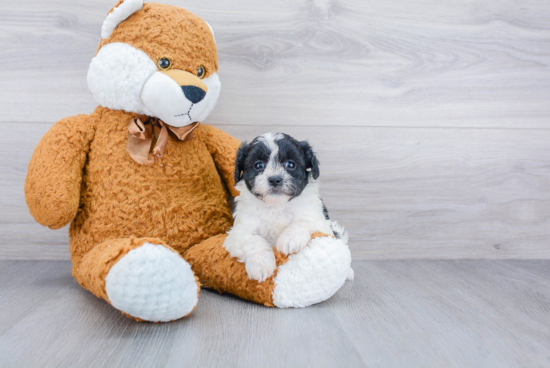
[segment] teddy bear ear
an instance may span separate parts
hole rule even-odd
[[[107,39],[121,22],[125,20],[133,14],[143,8],[143,0],[120,0],[117,4],[107,16],[104,22],[103,22],[101,34],[102,39]]]
[[[214,39],[215,42],[215,35],[213,30],[209,23],[205,21],[205,22],[209,28],[211,32]]]

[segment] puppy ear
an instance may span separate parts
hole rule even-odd
[[[237,152],[236,158],[235,173],[234,172],[235,183],[237,183],[242,179],[245,166],[245,161],[249,146],[246,142],[242,142]]]
[[[317,179],[320,174],[319,166],[319,162],[315,155],[311,146],[307,141],[303,141],[298,143],[304,155],[306,163],[306,169],[311,169],[313,179]]]

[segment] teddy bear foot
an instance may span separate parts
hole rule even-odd
[[[273,304],[279,308],[300,307],[306,307],[326,300],[335,294],[346,281],[353,277],[351,267],[351,255],[348,246],[342,240],[325,236],[312,239],[307,246],[298,253],[288,257],[288,261],[280,266],[274,281]]]
[[[139,320],[162,322],[179,319],[191,313],[197,305],[199,288],[193,272],[189,264],[175,252],[163,246],[147,242],[139,247],[131,250],[112,266],[105,279],[105,290],[111,304],[124,313]]]
[[[223,245],[227,235],[221,234],[210,238],[190,248],[182,257],[189,263],[205,288],[210,288],[223,292],[230,293],[244,299],[267,306],[284,308],[295,307],[306,307],[326,300],[333,296],[345,282],[353,276],[353,272],[350,267],[351,263],[351,256],[349,248],[346,242],[324,234],[316,233],[306,247],[297,253],[287,256],[275,250],[276,263],[278,267],[274,275],[263,282],[249,279],[245,266],[236,258],[232,257]]]

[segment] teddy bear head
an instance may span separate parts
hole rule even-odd
[[[221,85],[217,72],[218,68],[217,51],[212,29],[205,21],[186,10],[178,7],[153,3],[144,4],[142,0],[120,0],[107,16],[102,26],[101,41],[97,52],[90,65],[88,73],[88,85],[96,101],[102,106],[113,109],[136,113],[158,118],[167,124],[176,127],[181,127],[194,122],[203,121],[212,110],[219,96]]]

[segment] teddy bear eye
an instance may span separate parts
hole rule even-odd
[[[162,58],[158,60],[158,67],[162,70],[167,70],[171,68],[172,67],[172,63],[171,60],[165,57]]]
[[[205,76],[206,72],[205,68],[202,65],[198,67],[197,72],[197,76],[201,79]]]
[[[265,167],[265,166],[264,162],[260,161],[258,161],[254,163],[254,169],[259,171],[264,169]]]

